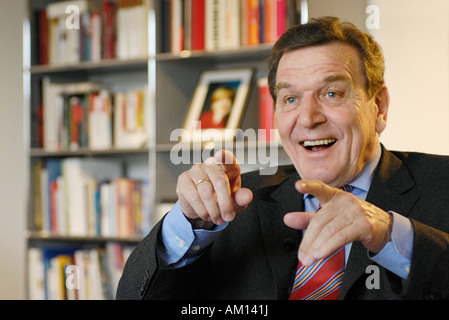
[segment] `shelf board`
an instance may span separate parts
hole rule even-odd
[[[209,51],[193,51],[185,50],[178,53],[174,53],[170,52],[166,53],[160,53],[156,54],[156,60],[160,62],[163,61],[170,61],[186,59],[217,59],[222,60],[240,58],[251,58],[253,59],[258,56],[268,58],[269,55],[273,47],[273,44],[263,44],[252,46],[245,46],[234,49],[230,49]]]
[[[34,65],[30,67],[28,71],[32,74],[37,75],[42,75],[66,72],[85,71],[116,70],[147,67],[149,60],[154,59],[157,61],[170,61],[188,59],[217,59],[222,60],[240,58],[254,58],[255,56],[268,57],[274,44],[261,44],[253,46],[245,46],[234,49],[230,49],[209,51],[190,51],[186,50],[178,53],[159,53],[154,57],[145,57],[133,59],[107,59],[96,61],[83,61],[76,63],[65,63],[49,65]]]
[[[113,237],[91,236],[70,236],[54,235],[47,232],[35,231],[27,231],[26,239],[34,241],[42,241],[65,242],[85,242],[98,243],[111,242],[132,243],[136,243],[140,242],[143,238],[138,236],[132,237],[125,237],[127,238],[119,237]]]
[[[132,148],[128,149],[118,149],[96,150],[85,149],[73,150],[64,150],[50,151],[38,148],[33,148],[29,150],[29,155],[32,157],[59,157],[82,156],[118,155],[135,154],[144,154],[149,152],[150,148],[146,147],[144,148],[136,149]],[[262,141],[239,141],[231,143],[223,141],[222,144],[225,148],[228,145],[232,145],[233,147],[241,149],[246,148],[253,149],[251,148],[268,147],[282,147],[281,143],[277,141],[270,142]],[[190,143],[185,142],[184,146],[192,146],[192,150],[201,150],[205,148],[211,148],[214,146],[214,142]],[[162,144],[157,144],[154,150],[157,152],[170,152],[175,145],[179,143],[164,143]]]
[[[227,147],[229,145],[236,149],[252,149],[265,147],[274,148],[281,148],[282,146],[281,141],[275,141],[269,142],[261,140],[259,141],[238,141],[230,143],[225,141],[221,142],[217,142],[217,144],[221,144],[223,147]],[[204,142],[200,143],[190,142],[180,143],[187,148],[192,146],[192,151],[200,151],[206,148],[210,149],[215,147],[215,142]],[[160,144],[156,145],[155,150],[158,152],[170,152],[175,145],[178,145],[178,143],[167,143],[165,144]]]
[[[117,149],[93,150],[83,148],[76,150],[64,150],[50,151],[43,149],[37,148],[33,148],[29,150],[29,155],[32,157],[59,157],[82,156],[90,156],[113,155],[140,154],[144,154],[149,152],[149,147],[144,147],[146,148],[142,148],[136,149],[137,148]]]
[[[30,67],[29,70],[31,74],[48,74],[65,72],[80,71],[86,71],[93,70],[91,71],[104,70],[117,70],[124,69],[145,67],[146,69],[149,59],[150,58],[146,57],[145,58],[129,59],[108,59],[97,61],[83,61],[78,63],[74,63],[66,64],[64,63],[52,65],[35,65]]]

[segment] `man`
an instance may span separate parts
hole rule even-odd
[[[381,49],[371,36],[336,18],[324,17],[290,29],[275,43],[269,66],[269,85],[276,107],[276,119],[283,146],[294,166],[280,168],[274,176],[259,176],[257,172],[241,176],[239,166],[230,152],[218,152],[214,157],[194,166],[178,178],[177,192],[179,200],[175,206],[142,242],[128,259],[118,290],[117,299],[338,299],[449,299],[449,188],[449,158],[416,153],[390,152],[379,143],[379,136],[386,126],[390,95],[383,81],[384,65]],[[304,279],[304,272],[337,267],[333,283],[326,279],[316,280],[312,271]],[[322,289],[305,288],[306,283],[315,283]]]

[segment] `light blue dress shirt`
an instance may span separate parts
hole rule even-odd
[[[212,230],[192,229],[190,222],[186,219],[180,208],[178,201],[164,219],[162,227],[162,243],[164,244],[159,246],[158,250],[161,261],[165,267],[181,267],[188,264],[193,261],[201,254],[202,250],[212,243],[218,236],[223,229],[227,227],[228,223],[219,226],[215,226]],[[367,252],[370,259],[401,277],[403,279],[407,279],[409,271],[413,246],[413,229],[409,219],[397,213],[389,211],[393,218],[393,222],[391,239],[378,254]],[[352,194],[365,201],[372,179],[373,175],[381,156],[381,150],[380,143],[373,157],[365,166],[359,175],[349,184],[353,186]],[[306,212],[315,212],[318,205],[318,200],[310,195],[304,194],[305,208]],[[348,259],[352,243],[348,243],[345,248],[346,260]]]

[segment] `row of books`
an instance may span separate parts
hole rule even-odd
[[[152,226],[152,221],[149,197],[148,183],[146,179],[133,179],[123,177],[122,166],[117,160],[107,159],[94,159],[69,158],[65,159],[51,159],[34,161],[32,166],[33,174],[33,193],[34,224],[36,230],[55,235],[66,236],[93,236],[131,238],[145,236]]]
[[[255,45],[266,43],[273,43],[286,31],[287,27],[300,22],[301,0],[162,0],[161,6],[162,18],[162,33],[161,52],[179,52],[183,50],[205,50],[209,51],[227,49],[234,49],[242,46]]]
[[[124,265],[134,246],[112,243],[106,243],[105,247],[89,248],[54,247],[29,247],[28,252],[28,295],[30,300],[111,300],[115,299],[118,283],[123,271]]]
[[[145,146],[149,138],[147,120],[147,89],[135,89],[124,92],[116,92],[112,93],[98,84],[90,82],[85,82],[65,84],[53,83],[45,76],[42,88],[43,96],[42,103],[34,103],[39,110],[32,112],[31,121],[32,148],[42,148],[47,151],[74,150],[84,149],[97,150],[139,148]],[[274,110],[273,102],[268,87],[267,77],[258,79],[259,101],[260,129],[274,129],[275,125],[273,116]],[[268,137],[264,140],[273,140]]]
[[[91,82],[84,82],[64,84],[50,82],[50,77],[44,77],[42,87],[42,103],[36,102],[36,108],[42,108],[42,111],[35,112],[43,117],[33,116],[31,126],[32,130],[31,135],[37,136],[42,135],[41,141],[35,142],[34,147],[43,148],[48,151],[69,150],[77,150],[81,148],[87,148],[93,150],[103,150],[113,148],[138,148],[144,146],[148,139],[146,89],[135,89],[122,92],[112,92],[99,84]]]
[[[69,64],[84,61],[98,61],[102,59],[110,59],[114,58],[127,59],[139,58],[148,56],[148,6],[146,0],[120,0],[116,1],[106,0],[97,1],[91,0],[71,0],[47,4],[45,9],[38,13],[39,43],[39,63],[43,65],[50,64]]]

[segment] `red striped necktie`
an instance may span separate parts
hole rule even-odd
[[[311,266],[307,267],[303,266],[299,261],[291,294],[288,300],[337,300],[339,296],[344,274],[345,266],[345,249],[343,247],[327,257],[316,261]],[[352,186],[345,186],[341,189],[348,192],[352,192]],[[322,206],[319,205],[316,213],[320,210]]]

